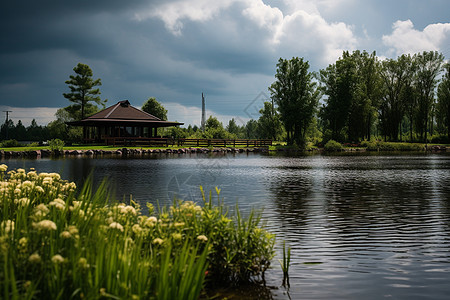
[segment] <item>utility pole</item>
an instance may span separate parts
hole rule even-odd
[[[205,102],[204,94],[202,92],[202,113],[201,126],[201,130],[204,131],[205,131],[206,119]]]
[[[9,113],[13,111],[11,111],[5,110],[7,111],[2,111],[6,113],[6,119],[5,123],[6,127],[6,139],[5,137],[6,141],[8,138],[9,122]]]

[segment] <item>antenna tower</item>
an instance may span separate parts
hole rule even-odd
[[[202,94],[202,112],[201,127],[202,131],[205,131],[206,119],[205,103],[205,99],[203,93]]]

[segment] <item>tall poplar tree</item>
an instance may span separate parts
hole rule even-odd
[[[417,65],[416,82],[418,111],[417,112],[417,128],[420,134],[421,139],[425,142],[427,142],[427,137],[430,114],[435,101],[434,97],[439,75],[442,70],[442,65],[444,60],[444,56],[436,51],[430,51],[417,54],[414,56]]]
[[[441,127],[446,127],[449,142],[450,140],[450,64],[448,63],[444,66],[445,72],[441,82],[438,87],[438,102],[437,104],[439,120],[443,126]]]
[[[93,73],[90,67],[85,64],[79,63],[73,70],[77,75],[70,75],[68,80],[64,82],[68,84],[71,91],[70,93],[63,93],[63,96],[70,101],[75,103],[74,107],[81,110],[81,119],[85,119],[85,109],[89,102],[94,102],[97,104],[105,105],[106,100],[102,101],[99,95],[100,91],[96,86],[101,86],[101,79],[92,79]]]
[[[309,63],[302,58],[294,57],[289,60],[280,58],[277,65],[277,69],[275,77],[276,81],[269,88],[272,98],[278,106],[278,110],[280,114],[280,118],[284,125],[287,133],[287,140],[288,144],[292,144],[296,143],[299,147],[306,148],[306,134],[315,114],[319,99],[320,93],[317,87],[317,83],[313,81],[313,74],[308,71],[309,67]]]

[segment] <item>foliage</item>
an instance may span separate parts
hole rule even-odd
[[[1,147],[4,148],[19,147],[24,146],[20,144],[17,140],[13,139],[9,140],[6,140],[2,142],[1,143]]]
[[[259,227],[259,216],[252,212],[248,218],[243,218],[239,213],[234,217],[230,217],[220,201],[218,206],[212,204],[211,192],[209,200],[203,199],[203,207],[191,202],[175,201],[173,207],[163,207],[156,215],[152,205],[148,204],[148,215],[142,215],[140,206],[130,199],[128,204],[114,202],[105,180],[95,192],[89,182],[77,193],[75,184],[62,180],[57,173],[37,173],[34,169],[27,172],[23,169],[7,172],[7,165],[0,165],[1,190],[0,195],[0,299],[69,299],[74,298],[97,299],[101,298],[128,299],[198,299],[204,284],[206,269],[208,274],[207,280],[213,282],[217,277],[228,281],[247,280],[253,275],[259,275],[268,267],[273,254],[274,236]]]
[[[96,104],[103,105],[107,100],[102,101],[99,95],[101,90],[93,88],[101,85],[101,79],[92,79],[93,73],[90,67],[86,64],[78,63],[76,67],[72,70],[77,74],[75,75],[70,75],[68,80],[64,82],[69,85],[70,93],[63,93],[63,96],[70,101],[75,103],[73,107],[76,111],[81,111],[80,116],[81,119],[84,119],[86,115],[85,110],[87,105],[91,103],[88,102],[95,102]]]
[[[416,65],[417,69],[416,73],[417,79],[416,78],[417,100],[417,111],[416,122],[418,131],[423,142],[427,142],[428,127],[432,108],[434,104],[434,92],[437,85],[438,79],[444,59],[443,55],[435,51],[430,51],[417,54],[415,56]]]
[[[269,89],[272,98],[277,105],[280,113],[280,118],[284,125],[287,135],[287,142],[291,145],[295,143],[300,147],[304,148],[306,145],[306,134],[309,126],[315,114],[320,94],[317,88],[317,83],[313,81],[313,74],[308,71],[309,67],[309,63],[301,58],[295,57],[290,60],[280,58],[277,65],[276,80]]]
[[[375,113],[380,97],[379,93],[380,79],[378,71],[378,62],[375,53],[369,54],[366,52],[355,51],[351,54],[345,50],[342,57],[325,69],[320,71],[321,89],[326,96],[325,101],[325,105],[321,108],[320,115],[326,131],[330,130],[329,139],[343,141],[347,140],[356,141],[366,137],[370,139],[372,126],[375,120]]]
[[[382,134],[390,137],[391,140],[398,141],[399,129],[404,113],[404,104],[402,101],[402,91],[405,90],[408,78],[410,78],[414,75],[408,71],[412,69],[408,66],[412,63],[411,56],[403,55],[396,60],[390,59],[383,61],[380,73],[383,80],[383,95],[381,104],[379,109],[380,115],[380,122]]]
[[[444,66],[445,72],[442,81],[439,85],[437,94],[438,98],[437,107],[437,122],[438,126],[441,125],[441,128],[438,127],[439,131],[442,133],[448,132],[447,133],[448,140],[450,140],[450,64],[448,63]]]
[[[362,141],[361,146],[366,148],[367,151],[422,151],[426,148],[424,144],[416,143],[397,143],[391,142],[371,141]]]
[[[264,139],[281,140],[283,133],[283,126],[280,119],[280,116],[276,108],[274,108],[270,102],[264,102],[264,106],[259,112],[261,115],[258,120],[258,137]]]
[[[49,147],[52,152],[62,151],[65,143],[62,140],[58,139],[51,139],[53,140],[49,140],[48,143]]]
[[[343,145],[338,142],[333,140],[329,140],[324,146],[324,150],[326,151],[333,152],[342,151],[343,149]]]
[[[166,121],[167,119],[167,112],[168,112],[161,103],[157,101],[155,97],[151,97],[142,105],[142,110],[162,120]]]
[[[233,117],[229,122],[225,129],[231,134],[236,136],[238,138],[245,138],[245,130],[243,126],[241,126],[237,125],[236,121]]]

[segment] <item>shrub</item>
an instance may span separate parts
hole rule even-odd
[[[51,139],[53,140],[49,140],[48,143],[51,151],[55,152],[58,151],[62,151],[65,143],[62,140],[58,139]]]
[[[343,150],[343,146],[340,143],[333,140],[330,140],[325,144],[324,149],[325,151],[334,152],[341,151]]]
[[[1,147],[7,148],[14,147],[20,147],[22,146],[17,140],[13,139],[9,140],[6,140],[1,143]]]

